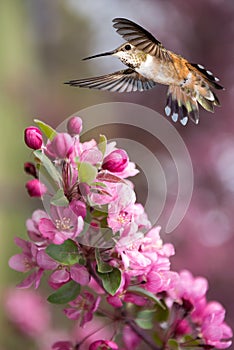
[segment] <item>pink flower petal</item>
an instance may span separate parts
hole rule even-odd
[[[71,266],[70,270],[71,278],[76,282],[82,285],[87,285],[89,283],[90,277],[90,276],[86,268],[77,264]]]
[[[8,263],[11,268],[17,271],[22,272],[26,272],[30,270],[31,270],[32,267],[30,258],[28,257],[24,254],[16,254],[10,258]]]

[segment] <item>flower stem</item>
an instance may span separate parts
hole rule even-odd
[[[130,321],[126,321],[126,324],[141,338],[144,342],[144,343],[148,345],[150,349],[155,350],[162,350],[156,345],[155,345],[154,341],[140,328],[137,325],[133,320],[128,320]]]

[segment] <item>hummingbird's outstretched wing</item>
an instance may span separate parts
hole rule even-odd
[[[113,26],[116,29],[117,33],[121,35],[125,40],[133,45],[138,49],[143,51],[148,54],[164,59],[168,61],[172,61],[170,54],[163,46],[160,41],[159,41],[150,33],[139,25],[127,19],[123,18],[114,18],[112,22],[114,23]]]
[[[113,73],[96,77],[87,78],[87,79],[72,80],[64,83],[71,86],[104,90],[115,92],[124,92],[143,91],[148,90],[156,86],[155,82],[147,79],[132,69],[128,68],[130,69],[122,70]]]

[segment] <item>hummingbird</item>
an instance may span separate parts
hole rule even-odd
[[[214,106],[220,106],[219,100],[212,89],[225,89],[218,83],[219,79],[213,75],[213,73],[200,64],[191,63],[180,55],[166,49],[154,36],[141,26],[126,18],[113,18],[113,26],[126,42],[114,50],[98,54],[84,58],[83,60],[87,60],[104,56],[115,56],[124,64],[129,68],[101,76],[75,80],[71,80],[64,83],[71,86],[104,90],[115,92],[124,92],[145,91],[153,88],[158,84],[168,85],[167,97],[165,110],[165,114],[175,122],[179,120],[182,125],[186,125],[189,119],[198,125],[199,119],[199,114],[198,103],[206,110],[210,112],[214,112]]]

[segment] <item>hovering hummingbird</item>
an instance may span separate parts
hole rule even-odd
[[[220,106],[219,100],[211,88],[220,89],[224,88],[216,82],[220,81],[211,72],[199,64],[192,64],[182,57],[164,48],[162,44],[151,34],[146,30],[137,24],[125,18],[115,18],[113,21],[113,26],[126,42],[114,50],[91,56],[82,60],[87,60],[98,57],[107,56],[116,56],[129,68],[105,75],[84,79],[72,80],[65,83],[74,86],[119,92],[145,91],[155,87],[157,83],[169,85],[165,110],[166,115],[171,117],[174,122],[178,120],[185,126],[190,118],[197,125],[199,120],[198,102],[207,111],[214,112],[214,106]]]

